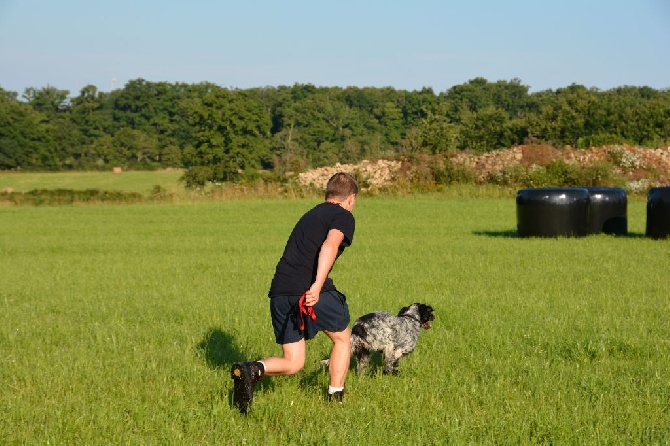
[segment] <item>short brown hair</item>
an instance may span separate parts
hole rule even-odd
[[[349,195],[358,194],[358,183],[353,177],[353,176],[345,172],[338,172],[330,178],[327,184],[325,196],[326,200],[335,198],[336,199],[345,200]]]

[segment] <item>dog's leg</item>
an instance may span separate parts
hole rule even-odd
[[[360,374],[362,373],[369,363],[370,359],[370,352],[365,349],[358,349],[355,353],[356,358],[357,362],[357,373]]]
[[[399,374],[400,372],[397,368],[402,357],[400,357],[394,361],[392,367],[392,371],[391,373],[395,375]]]
[[[384,350],[384,359],[385,365],[383,373],[386,374],[398,374],[399,372],[397,369],[398,364],[402,356],[402,351],[399,349],[394,349],[390,347]]]

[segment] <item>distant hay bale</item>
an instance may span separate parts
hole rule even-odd
[[[120,167],[114,167],[113,169],[113,173],[115,174],[119,174],[122,173],[122,168]]]

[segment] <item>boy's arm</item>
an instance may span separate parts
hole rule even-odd
[[[328,233],[326,239],[322,245],[318,258],[317,271],[315,281],[306,294],[306,306],[312,306],[318,302],[321,289],[337,257],[338,250],[340,245],[344,239],[344,235],[339,229],[331,229]]]

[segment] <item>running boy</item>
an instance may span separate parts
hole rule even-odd
[[[306,341],[311,339],[321,330],[333,341],[329,364],[330,384],[328,391],[329,399],[334,399],[341,402],[344,396],[344,386],[350,360],[350,316],[345,296],[337,290],[328,275],[340,254],[352,243],[355,229],[355,221],[352,213],[358,192],[357,182],[349,173],[339,172],[332,176],[327,184],[324,202],[316,206],[302,216],[293,229],[276,269],[269,292],[271,313],[276,342],[282,346],[282,356],[266,358],[260,361],[237,363],[232,366],[231,375],[234,382],[233,399],[234,405],[245,415],[252,401],[256,383],[265,376],[293,375],[301,370],[305,363]]]

